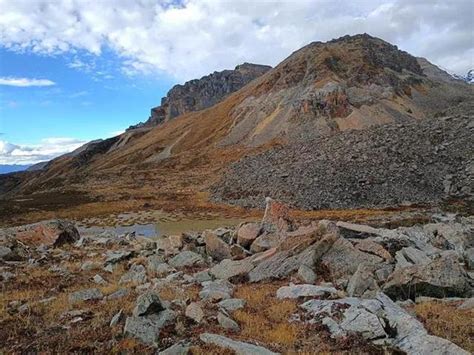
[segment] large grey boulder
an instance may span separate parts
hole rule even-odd
[[[120,250],[122,251],[108,251],[106,252],[106,256],[105,265],[111,264],[115,264],[120,262],[131,258],[134,254],[132,251]]]
[[[456,345],[444,339],[429,335],[421,323],[382,293],[378,293],[374,299],[345,298],[336,300],[311,300],[306,302],[301,306],[312,319],[308,321],[312,323],[318,322],[327,325],[330,332],[336,337],[351,333],[356,333],[369,340],[392,347],[396,348],[409,354],[460,354],[467,355],[468,353]]]
[[[326,295],[334,295],[338,292],[334,287],[324,286],[320,286],[308,284],[291,284],[288,286],[284,286],[279,288],[276,295],[278,299],[284,299],[288,298],[292,299],[302,297],[314,297]]]
[[[327,268],[331,274],[332,278],[337,279],[343,277],[351,277],[357,270],[359,264],[363,263],[369,265],[377,265],[383,263],[384,259],[378,256],[364,252],[354,247],[351,242],[348,241],[341,237],[339,237],[334,242],[328,251],[321,256],[317,262],[318,262]]]
[[[349,280],[347,287],[347,292],[349,296],[353,297],[357,296],[359,297],[366,296],[372,297],[376,294],[379,289],[374,273],[374,266],[365,264],[360,264],[355,272]]]
[[[220,326],[225,329],[231,331],[236,332],[240,331],[240,328],[238,324],[232,319],[221,312],[218,312],[218,314],[217,319]]]
[[[124,328],[124,334],[136,338],[146,344],[154,346],[158,346],[159,338],[161,329],[174,321],[176,314],[170,310],[165,310],[159,313],[146,316],[137,316],[127,317]]]
[[[254,268],[254,264],[252,262],[250,258],[240,260],[236,260],[224,259],[218,264],[212,267],[209,271],[210,275],[214,276],[217,279],[230,279],[234,277],[243,276],[247,274]]]
[[[212,344],[223,348],[232,350],[238,355],[274,355],[278,354],[271,351],[263,347],[244,342],[236,341],[218,334],[206,333],[200,334],[200,340],[207,344]]]
[[[204,260],[202,256],[194,252],[186,250],[181,252],[168,261],[169,265],[175,268],[180,268],[204,264]]]
[[[308,266],[303,264],[298,269],[298,276],[302,282],[306,283],[311,284],[315,283],[317,276],[316,274],[311,267]]]
[[[218,305],[221,308],[229,312],[233,312],[234,311],[242,308],[245,306],[246,302],[244,299],[240,299],[234,298],[232,299],[226,299],[219,302]]]
[[[457,254],[453,252],[444,252],[440,257],[424,265],[415,265],[396,269],[389,277],[383,288],[384,292],[393,299],[405,299],[409,298],[413,299],[417,296],[427,296],[440,298],[447,297],[467,297],[471,296],[472,291],[467,274],[459,263]]]
[[[219,301],[225,299],[230,299],[233,292],[234,287],[231,283],[226,280],[218,280],[214,281],[207,281],[202,283],[203,288],[200,292],[199,295],[201,299],[206,300],[215,301]]]
[[[89,288],[91,289],[86,289],[74,292],[73,293],[69,295],[69,302],[71,303],[75,303],[84,301],[99,300],[103,298],[103,295],[99,289],[95,288]]]
[[[464,255],[465,263],[469,271],[470,270],[474,270],[474,247],[472,247],[465,250]]]
[[[159,297],[156,293],[148,291],[137,298],[135,307],[133,311],[133,316],[142,316],[159,313],[161,311],[165,309]]]

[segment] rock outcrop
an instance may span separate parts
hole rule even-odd
[[[189,81],[182,85],[176,85],[168,92],[166,97],[162,98],[160,106],[151,109],[151,115],[147,121],[131,127],[129,129],[148,127],[153,127],[181,115],[189,112],[202,110],[212,106],[219,102],[228,95],[240,89],[251,81],[267,72],[271,68],[270,66],[247,63],[236,66],[234,70],[226,70],[219,72],[215,72],[200,79],[196,79]]]

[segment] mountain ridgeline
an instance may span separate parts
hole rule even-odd
[[[228,95],[240,89],[251,81],[260,76],[272,68],[270,66],[246,63],[236,66],[234,70],[226,70],[219,72],[215,72],[200,79],[191,80],[182,85],[175,85],[161,101],[161,105],[151,109],[151,114],[149,118],[146,122],[129,127],[129,129],[148,127],[152,127],[170,120],[185,113],[201,110],[210,107],[219,102]]]
[[[473,86],[451,76],[423,58],[417,58],[380,39],[363,34],[343,37],[327,42],[314,42],[295,52],[274,68],[246,63],[233,70],[214,73],[171,89],[161,105],[153,109],[149,120],[132,128],[114,139],[87,147],[78,155],[64,156],[51,161],[44,170],[14,175],[1,190],[5,200],[25,196],[32,198],[42,191],[59,194],[74,192],[99,200],[112,201],[131,196],[159,200],[162,204],[179,202],[192,204],[203,191],[211,192],[211,200],[255,207],[264,196],[275,196],[294,206],[307,209],[372,207],[413,203],[437,203],[450,198],[473,201],[469,180],[473,173],[472,113],[474,98]]]

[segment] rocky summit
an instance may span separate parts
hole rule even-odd
[[[215,72],[199,79],[189,81],[182,85],[175,85],[161,100],[161,105],[151,109],[151,115],[147,121],[130,127],[129,129],[148,127],[152,127],[189,112],[201,110],[212,106],[221,101],[230,94],[240,89],[251,81],[260,76],[272,68],[270,66],[247,63],[236,66],[234,70],[226,70],[219,72]]]
[[[73,224],[62,221],[50,221],[2,230],[0,236],[0,276],[2,280],[2,304],[0,322],[0,351],[7,353],[35,353],[46,349],[55,353],[128,351],[165,354],[226,353],[244,354],[343,353],[470,354],[474,349],[470,336],[472,329],[474,279],[473,274],[473,218],[450,214],[431,215],[428,223],[385,228],[344,221],[293,219],[289,208],[280,202],[267,197],[265,214],[260,221],[244,222],[238,225],[151,238],[119,233],[81,235]]]

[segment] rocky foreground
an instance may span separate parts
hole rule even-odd
[[[62,221],[51,221],[0,230],[0,269],[2,280],[0,333],[0,351],[10,353],[37,352],[153,352],[161,354],[220,354],[224,353],[251,354],[343,352],[349,353],[468,354],[474,350],[472,320],[474,280],[474,220],[470,217],[433,215],[433,223],[389,229],[326,220],[298,223],[288,219],[288,207],[269,198],[262,223],[246,223],[234,228],[225,228],[165,237],[153,240],[129,234],[122,236],[106,234],[90,237],[80,236],[73,224]]]

